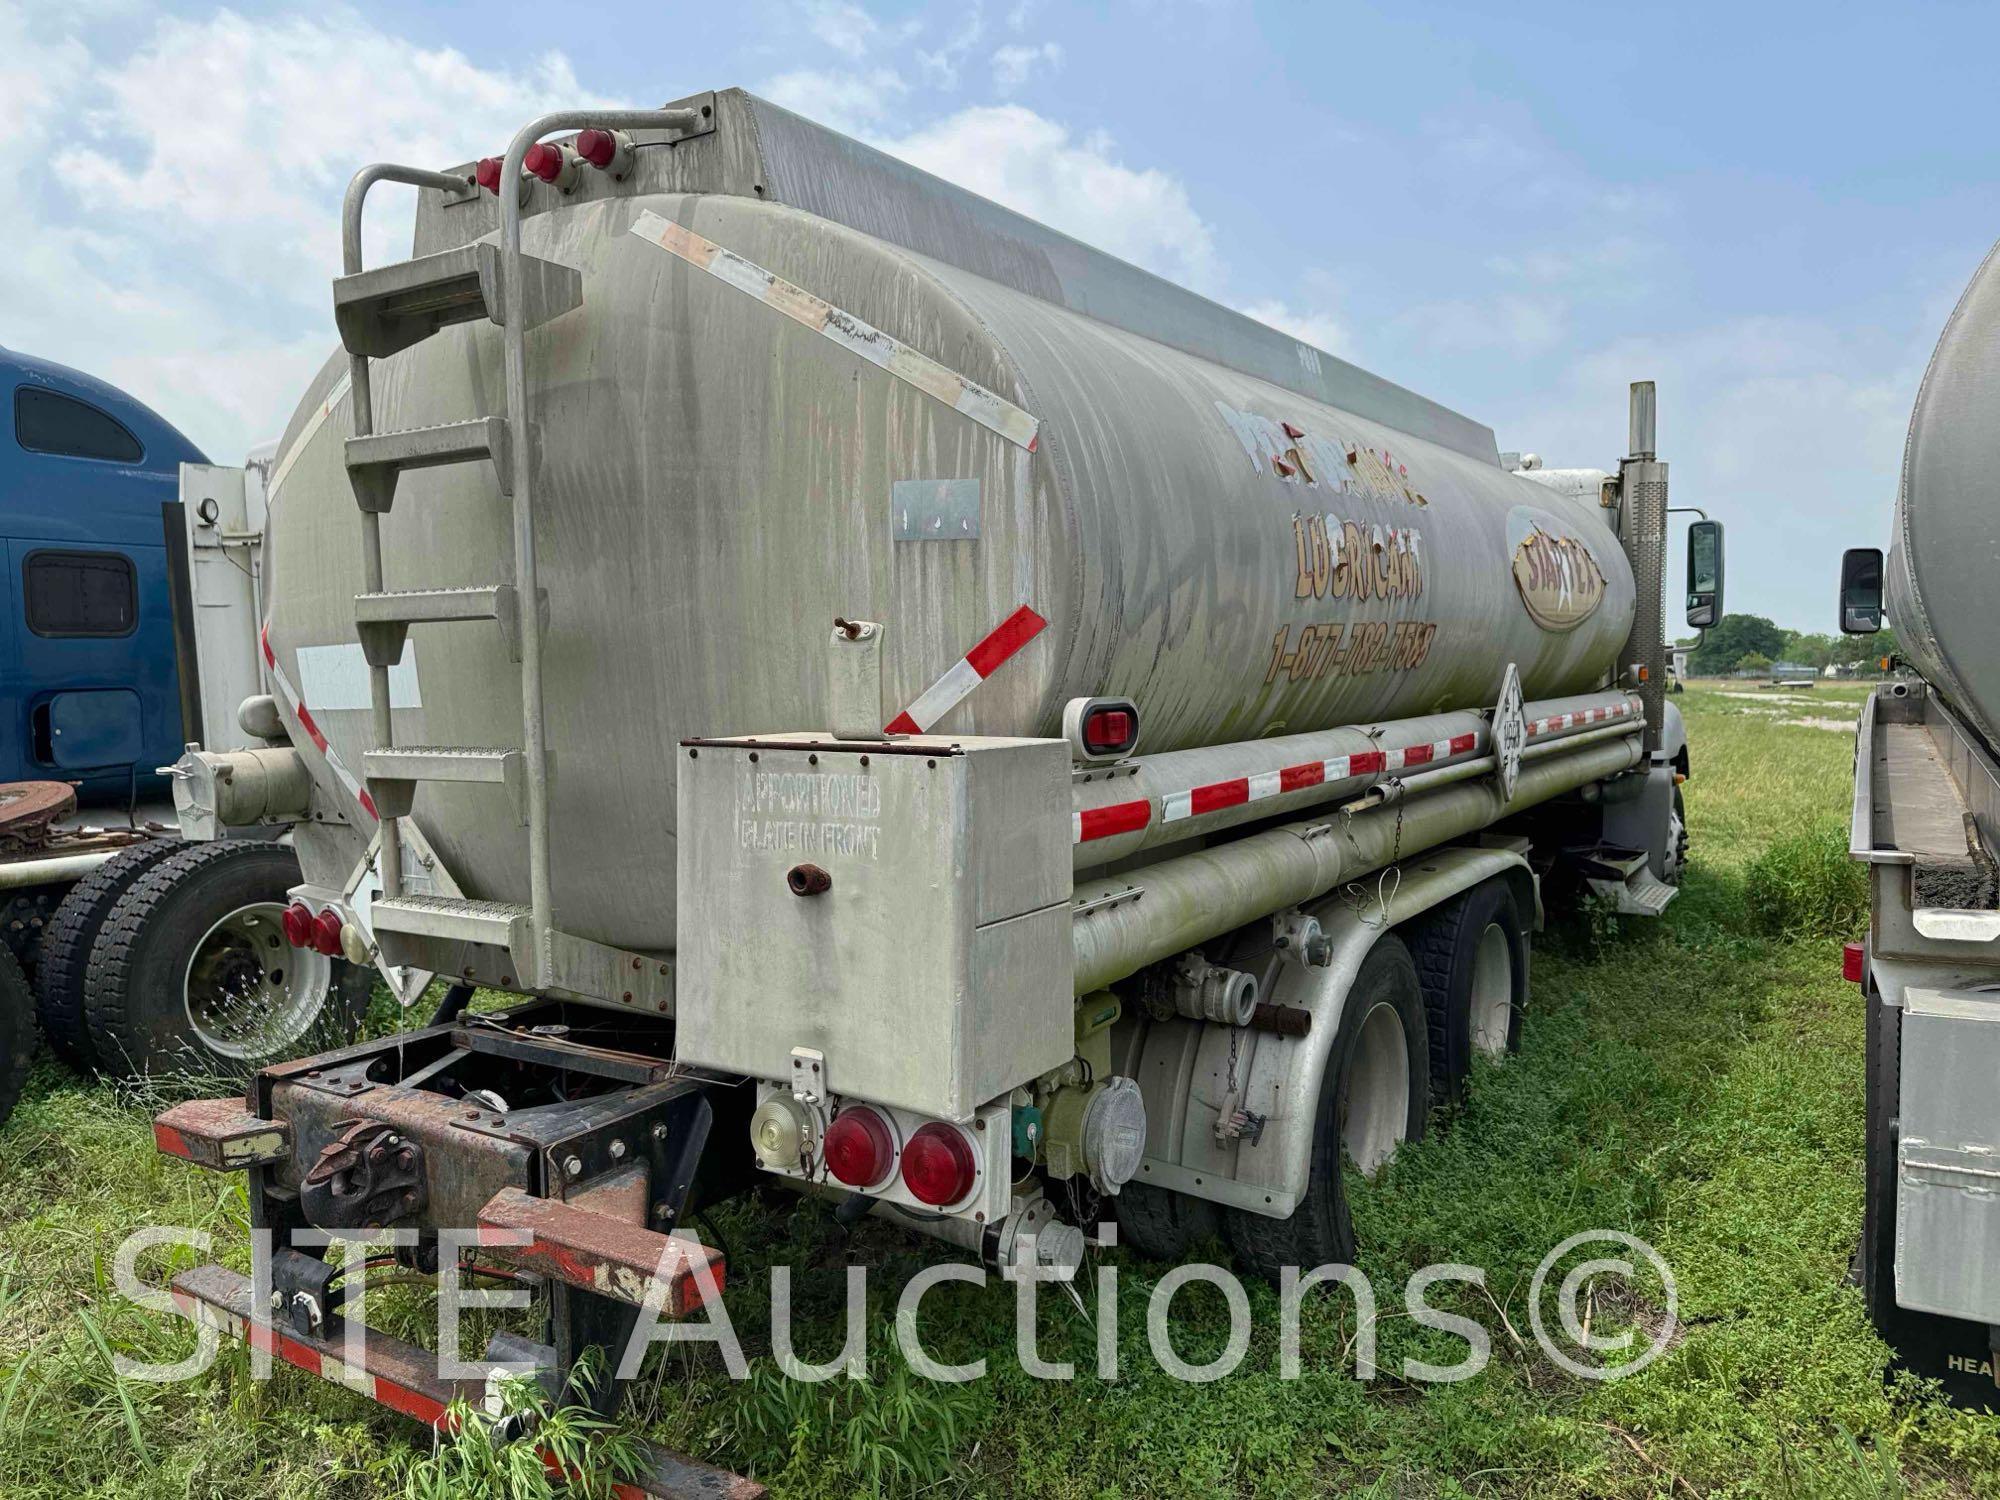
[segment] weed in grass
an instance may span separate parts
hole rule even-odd
[[[580,1405],[556,1405],[531,1377],[503,1381],[500,1415],[495,1416],[460,1399],[451,1405],[446,1431],[438,1433],[432,1451],[407,1463],[402,1480],[403,1500],[555,1500],[559,1495],[584,1500],[609,1500],[618,1486],[636,1478],[642,1469],[643,1452],[636,1436]],[[580,1363],[572,1378],[586,1391],[596,1379],[589,1366]]]
[[[1745,903],[1751,923],[1761,934],[1799,939],[1858,937],[1867,926],[1869,894],[1865,868],[1849,857],[1847,828],[1838,821],[1823,819],[1772,841],[1749,865],[1745,879]]]

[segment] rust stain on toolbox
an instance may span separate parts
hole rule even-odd
[[[500,1191],[480,1212],[481,1245],[491,1253],[574,1286],[636,1305],[651,1305],[675,1317],[690,1315],[719,1294],[724,1272],[722,1253],[685,1237],[660,1234],[624,1220],[513,1189]],[[524,1234],[530,1237],[525,1245],[517,1241]]]
[[[236,1170],[283,1160],[289,1152],[289,1130],[283,1122],[264,1120],[249,1111],[240,1099],[223,1098],[186,1101],[163,1112],[153,1123],[157,1150],[215,1170]]]

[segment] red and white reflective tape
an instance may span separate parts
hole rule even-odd
[[[1111,837],[1144,829],[1151,820],[1152,804],[1146,800],[1137,800],[1073,812],[1073,842],[1080,843]]]
[[[1605,707],[1586,709],[1530,721],[1526,729],[1530,737],[1600,722],[1605,722],[1630,716],[1634,711],[1633,705],[1628,701]]]
[[[1424,766],[1448,757],[1471,752],[1477,745],[1477,735],[1469,733],[1418,745],[1383,751],[1369,751],[1285,767],[1275,771],[1199,786],[1180,792],[1166,793],[1161,800],[1161,822],[1169,823],[1354,777]]]
[[[1045,628],[1047,621],[1025,603],[977,644],[905,710],[885,727],[886,734],[925,734],[981,683]]]
[[[281,668],[268,641],[268,624],[260,629],[260,647],[275,684],[310,739],[342,785],[370,817],[380,820],[372,798],[364,786],[348,769],[317,724],[299,692]]]
[[[304,454],[313,438],[351,391],[351,373],[343,373],[330,388],[323,400],[309,417],[281,461],[271,473],[266,483],[266,505],[274,501],[278,491],[296,463]]]

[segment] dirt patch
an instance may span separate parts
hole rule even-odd
[[[1846,734],[1855,733],[1856,721],[1814,717],[1782,719],[1779,723],[1793,727],[1805,727]]]

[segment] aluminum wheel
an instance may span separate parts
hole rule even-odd
[[[242,1061],[258,1061],[279,1054],[302,1038],[322,1012],[332,983],[332,959],[308,949],[292,947],[282,932],[282,903],[257,903],[239,907],[216,922],[195,946],[186,969],[184,992],[188,1022],[202,1043],[217,1054]]]
[[[1365,1176],[1371,1176],[1405,1139],[1410,1110],[1409,1045],[1401,1018],[1393,1004],[1377,1003],[1365,1017],[1354,1044],[1354,1056],[1350,1067],[1341,1137],[1343,1149]]]
[[[1469,999],[1473,1048],[1489,1057],[1500,1058],[1507,1054],[1514,1006],[1512,955],[1506,930],[1498,923],[1489,923],[1481,935],[1475,952]]]

